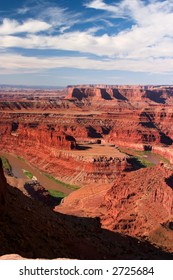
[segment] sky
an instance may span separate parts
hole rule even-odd
[[[68,0],[0,0],[0,84],[4,84],[42,86],[64,86],[78,84],[155,84],[159,85],[162,84],[173,85],[173,0]]]

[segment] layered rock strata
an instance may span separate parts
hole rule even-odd
[[[81,218],[68,215],[64,215],[54,212],[40,202],[29,198],[16,188],[11,186],[7,186],[6,206],[5,211],[1,211],[3,206],[0,203],[0,209],[1,213],[0,218],[0,256],[14,254],[11,258],[16,260],[16,253],[24,258],[35,259],[39,258],[46,259],[64,258],[79,259],[151,259],[171,259],[172,255],[161,250],[155,247],[149,243],[140,241],[134,238],[111,232],[101,228],[99,218]]]
[[[173,217],[173,170],[166,167],[162,164],[157,166],[148,168],[143,168],[139,170],[128,173],[123,173],[116,178],[113,187],[101,185],[97,187],[95,186],[85,187],[71,194],[62,201],[60,205],[55,207],[55,211],[66,214],[84,217],[100,217],[102,227],[113,232],[117,232],[136,237],[150,240],[162,248],[166,248],[166,251],[173,252],[173,235],[172,231]]]
[[[173,175],[173,171],[166,168],[162,165],[158,166],[139,170],[119,177],[115,182],[114,186],[109,190],[105,196],[101,207],[106,214],[103,214],[101,219],[103,227],[112,230],[123,232],[131,235],[132,236],[138,235],[139,236],[149,236],[149,234],[161,224],[170,219],[173,219],[173,184],[172,179]]]

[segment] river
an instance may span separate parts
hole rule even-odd
[[[23,169],[29,171],[32,175],[36,177],[39,183],[46,189],[54,190],[62,192],[67,195],[74,191],[74,190],[69,189],[62,185],[55,182],[47,177],[43,174],[36,168],[32,166],[28,163],[18,158],[14,155],[0,151],[0,156],[2,156],[8,160],[10,165],[11,166],[13,175],[17,178],[22,178],[27,180],[28,179],[25,174],[24,175]]]
[[[146,160],[153,164],[155,165],[159,164],[161,160],[159,156],[156,154],[148,153],[150,154],[148,154],[144,156],[142,156],[146,159],[148,159]]]

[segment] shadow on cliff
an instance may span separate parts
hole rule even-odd
[[[150,99],[150,100],[155,102],[159,104],[165,104],[166,102],[166,98],[165,98],[161,95],[163,94],[162,91],[154,92],[156,91],[148,91],[150,90],[146,91],[146,97]]]
[[[171,175],[171,176],[165,179],[166,184],[173,189],[173,175]]]
[[[165,145],[170,146],[168,145],[172,145],[173,141],[170,137],[160,130],[154,123],[152,118],[148,113],[144,112],[142,112],[139,117],[140,121],[139,124],[140,124],[145,127],[148,128],[152,128],[156,129],[159,133],[160,137],[160,142]],[[146,121],[143,121],[143,119],[146,119]]]
[[[59,205],[61,201],[64,198],[60,197],[55,197],[51,196],[47,190],[36,182],[28,182],[26,183],[25,183],[24,187],[28,194],[34,199],[42,202],[48,206],[53,209],[55,206]]]
[[[172,145],[173,141],[171,138],[164,133],[162,132],[160,132],[160,141],[163,145],[164,144],[168,146]]]
[[[105,100],[112,100],[111,96],[109,94],[106,90],[107,89],[100,89],[101,95],[101,97]]]
[[[129,100],[127,98],[120,93],[118,89],[113,89],[113,97],[119,100],[125,101]]]
[[[86,150],[93,149],[91,147],[82,145],[77,145],[76,148],[78,150]]]
[[[86,127],[88,131],[88,137],[95,138],[102,138],[102,137],[101,133],[97,132],[96,129],[91,126],[87,126],[89,127]]]
[[[52,210],[38,201],[36,201],[26,196],[19,190],[8,185],[6,196],[6,203],[5,207],[0,206],[1,215],[0,216],[0,255],[15,253],[28,258],[45,258],[49,259],[56,258],[98,259],[172,259],[172,255],[164,252],[153,246],[147,242],[141,242],[137,239],[108,231],[101,228],[99,219],[76,217],[53,212]]]
[[[138,159],[138,158],[130,154],[126,154],[130,156],[131,157],[127,159],[128,163],[133,167],[129,170],[132,171],[139,170],[139,169],[147,167]]]

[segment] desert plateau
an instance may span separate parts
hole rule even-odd
[[[88,259],[172,259],[173,255],[173,133],[172,125],[173,115],[173,88],[169,86],[140,86],[76,85],[55,91],[3,88],[0,92],[0,154],[1,158],[0,175],[0,206],[1,210],[0,227],[0,254],[4,259],[6,255],[15,254],[25,258],[36,258],[53,259],[57,258]]]

